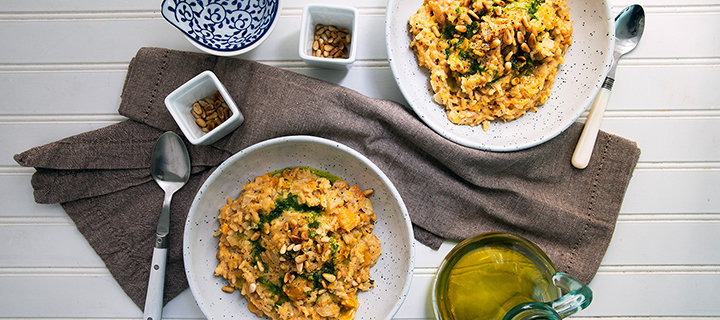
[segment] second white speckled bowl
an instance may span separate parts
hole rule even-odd
[[[543,105],[539,106],[537,113],[529,112],[515,120],[506,122],[498,121],[492,124],[486,133],[480,126],[473,127],[453,124],[447,118],[444,107],[434,102],[427,69],[418,65],[418,61],[409,45],[411,40],[408,30],[408,20],[423,4],[423,0],[389,0],[386,12],[386,23],[385,32],[389,63],[401,91],[414,111],[428,126],[447,139],[468,147],[493,151],[514,151],[529,148],[549,140],[561,133],[577,120],[592,102],[604,80],[610,67],[614,43],[614,23],[609,0],[569,0],[570,16],[574,21],[573,43],[565,56],[565,63],[560,66],[550,97]]]
[[[237,292],[230,294],[221,291],[226,282],[225,278],[213,276],[218,262],[215,256],[219,239],[212,236],[218,226],[217,216],[221,206],[226,205],[227,197],[238,198],[243,185],[255,177],[286,167],[309,166],[341,177],[351,185],[357,185],[361,190],[373,189],[374,193],[370,198],[377,216],[374,232],[381,242],[382,253],[376,265],[370,270],[371,278],[375,280],[375,288],[358,294],[360,305],[355,319],[391,319],[400,307],[408,292],[413,275],[414,259],[414,244],[412,228],[406,208],[396,189],[384,173],[367,158],[344,145],[330,140],[308,136],[290,136],[265,141],[247,148],[223,162],[206,181],[198,192],[190,208],[184,231],[183,255],[187,278],[197,304],[208,319],[226,319],[232,317],[240,319],[260,319],[248,309],[246,299]]]

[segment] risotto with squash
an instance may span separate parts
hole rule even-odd
[[[373,190],[363,191],[330,174],[307,167],[297,167],[267,174],[255,178],[243,186],[240,196],[236,199],[228,198],[228,203],[220,209],[218,217],[220,225],[214,235],[220,238],[217,256],[219,262],[214,274],[228,279],[223,291],[232,292],[237,289],[247,299],[250,310],[259,316],[266,315],[273,319],[353,319],[358,308],[358,290],[367,291],[375,285],[370,278],[370,268],[375,265],[381,253],[380,242],[373,232],[376,217],[370,199]]]
[[[410,46],[416,54],[419,64],[429,70],[434,101],[444,106],[448,118],[453,124],[475,126],[480,124],[486,132],[493,120],[511,121],[530,111],[537,112],[536,108],[548,99],[559,65],[564,62],[564,56],[572,42],[573,26],[565,0],[425,0],[418,12],[410,17],[409,24],[412,38]]]

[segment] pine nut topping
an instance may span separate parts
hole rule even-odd
[[[328,282],[332,282],[331,283],[336,281],[336,276],[332,274],[327,273],[323,273],[322,275]]]
[[[351,36],[349,33],[348,29],[340,28],[331,25],[325,26],[321,24],[316,25],[315,40],[312,47],[313,48],[312,52],[313,56],[317,57],[336,58],[346,59],[349,51],[348,51],[351,40]]]
[[[195,119],[196,124],[201,128],[203,132],[209,132],[221,124],[226,120],[232,116],[232,112],[219,92],[217,90],[212,96],[201,99],[193,104],[190,112]]]
[[[521,47],[522,51],[530,53],[528,52],[530,52],[530,48],[528,47],[527,43],[523,43],[520,45],[520,49]]]

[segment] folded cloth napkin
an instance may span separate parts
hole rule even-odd
[[[31,182],[37,203],[60,203],[102,259],[119,284],[139,307],[143,307],[156,225],[164,193],[150,178],[149,161],[154,141],[165,131],[181,132],[164,106],[163,97],[202,71],[212,70],[227,88],[246,119],[242,126],[211,146],[189,146],[194,171],[189,183],[175,195],[171,208],[171,226],[165,296],[165,303],[187,288],[182,259],[182,232],[188,209],[195,193],[212,170],[231,155],[251,145],[275,137],[291,135],[311,135],[339,141],[368,157],[388,176],[400,193],[408,209],[417,241],[437,249],[444,239],[461,240],[479,233],[495,231],[511,232],[528,238],[544,250],[559,269],[587,283],[593,279],[612,236],[622,201],[640,153],[634,142],[600,131],[590,165],[584,170],[573,169],[569,161],[583,124],[575,124],[555,138],[536,147],[514,152],[499,153],[473,149],[456,144],[435,133],[406,108],[395,102],[370,98],[343,87],[251,61],[157,48],[141,48],[129,65],[119,112],[130,120],[31,149],[15,156],[19,165],[37,168]]]

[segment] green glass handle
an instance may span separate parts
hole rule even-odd
[[[553,319],[560,320],[578,312],[588,307],[592,300],[592,290],[586,285],[572,277],[562,272],[558,272],[552,276],[554,284],[567,293],[563,296],[553,301],[545,303],[533,302],[520,304],[509,311],[502,320],[522,320],[545,319]]]

